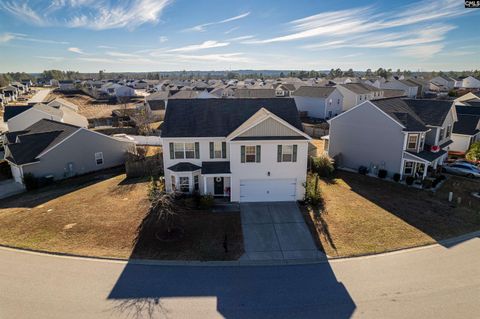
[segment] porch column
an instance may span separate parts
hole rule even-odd
[[[204,186],[204,191],[203,195],[206,195],[207,193],[207,177],[205,176],[203,176]]]
[[[423,164],[424,166],[423,176],[422,179],[426,179],[425,178],[427,174],[427,171],[428,167],[426,163]]]

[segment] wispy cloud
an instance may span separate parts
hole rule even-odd
[[[166,52],[190,52],[207,49],[222,47],[228,46],[230,44],[227,42],[221,42],[213,41],[209,40],[211,41],[206,41],[200,44],[193,45],[189,45],[187,46],[169,50]]]
[[[214,54],[200,55],[186,55],[182,54],[175,57],[179,59],[187,61],[194,61],[213,62],[217,61],[218,62],[239,62],[246,63],[252,61],[243,55],[245,54],[241,52],[237,52],[235,53]]]
[[[111,51],[104,53],[107,55],[115,57],[137,57],[137,55],[129,53],[118,52],[112,51]]]
[[[250,12],[246,12],[239,15],[222,20],[218,21],[201,24],[190,28],[185,29],[184,31],[191,31],[202,32],[206,30],[206,27],[214,25],[222,24],[242,19],[250,15]]]
[[[397,48],[396,52],[410,57],[415,56],[408,51],[419,51],[418,58],[430,57],[440,52],[444,46],[443,42],[448,32],[455,28],[455,26],[440,22],[468,13],[460,2],[455,0],[440,0],[433,2],[423,1],[410,5],[397,8],[395,12],[382,12],[373,6],[369,6],[346,10],[326,12],[291,21],[289,24],[290,34],[264,39],[251,39],[242,43],[259,44],[276,43],[302,40],[311,42],[300,47],[312,50],[326,50],[350,47],[351,48],[367,48],[374,49]]]
[[[75,47],[70,47],[67,49],[70,53],[71,52],[82,55],[87,55],[87,53],[85,53],[82,49]]]
[[[15,37],[14,35],[7,33],[3,33],[5,34],[0,34],[0,43],[5,43],[10,41],[14,39]]]
[[[243,36],[236,37],[228,39],[227,40],[227,41],[232,42],[248,40],[254,38],[254,35],[245,35]]]
[[[5,43],[14,40],[26,41],[33,42],[51,44],[69,44],[69,42],[63,41],[59,41],[46,39],[36,38],[31,37],[25,34],[19,33],[2,33],[4,34],[0,34],[0,43]]]
[[[44,59],[46,60],[57,61],[61,61],[65,59],[64,57],[52,56],[34,56],[34,58]]]
[[[239,29],[239,27],[234,27],[224,32],[224,34],[229,34]]]
[[[159,42],[162,43],[163,43],[168,41],[168,37],[166,36],[160,36],[159,38]]]
[[[104,49],[115,49],[116,47],[105,45],[100,45],[98,46],[97,47],[97,48]]]
[[[147,23],[157,23],[161,14],[166,6],[170,4],[173,0],[128,0],[116,2],[105,0],[55,0],[51,2],[45,1],[38,1],[32,6],[28,0],[5,0],[0,3],[0,7],[12,15],[29,23],[40,26],[63,26],[75,28],[83,28],[99,30],[118,28],[127,28],[132,29],[140,25]]]

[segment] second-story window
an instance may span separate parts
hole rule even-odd
[[[197,142],[195,143],[170,143],[170,159],[188,159],[199,158],[199,143]]]
[[[418,134],[410,134],[408,135],[407,148],[409,150],[415,150],[416,152],[418,139]]]
[[[243,146],[242,144],[241,149],[241,162],[244,163],[259,163],[261,160],[261,147],[260,145],[252,146]]]
[[[211,159],[215,159],[226,158],[226,142],[217,141],[215,142],[211,142],[209,143],[210,151],[210,157]]]
[[[441,130],[440,128],[439,141],[443,140],[445,136],[445,130],[442,126]]]

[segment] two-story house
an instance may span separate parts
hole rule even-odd
[[[383,98],[383,90],[367,84],[363,83],[349,83],[345,84],[340,84],[335,87],[340,91],[343,96],[343,111],[347,111],[353,107],[368,100],[373,100]]]
[[[356,170],[361,166],[367,167],[374,175],[381,169],[386,170],[390,176],[398,172],[402,176],[412,176],[422,179],[426,177],[429,170],[436,169],[438,165],[442,165],[447,157],[454,123],[458,120],[455,108],[451,101],[426,100],[416,100],[393,98],[365,102],[334,118],[329,121],[330,125],[328,152],[329,156],[336,158],[340,167]]]
[[[303,86],[302,86],[292,94],[299,111],[306,112],[309,117],[323,119],[329,119],[341,113],[343,108],[343,96],[337,88],[333,87]]]
[[[419,85],[408,80],[400,80],[392,79],[381,84],[381,88],[386,89],[388,89],[403,90],[405,95],[406,96],[410,98],[416,98],[418,95],[419,89]]]
[[[455,84],[455,80],[449,77],[442,75],[434,77],[430,80],[430,84],[433,84],[433,87],[436,88],[442,89],[442,87],[444,91],[448,91],[453,89]]]
[[[468,102],[467,104],[461,103],[464,105],[456,105],[456,111],[458,115],[458,121],[455,123],[452,134],[452,139],[453,143],[450,147],[450,151],[463,156],[469,149],[472,144],[480,140],[480,102]]]
[[[233,202],[286,201],[302,200],[304,193],[303,184],[306,180],[308,144],[310,137],[302,131],[302,127],[294,100],[290,98],[279,98],[256,99],[181,99],[169,101],[161,134],[164,147],[164,165],[166,191],[195,192],[230,198]]]

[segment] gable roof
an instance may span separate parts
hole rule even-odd
[[[426,125],[437,126],[442,126],[444,122],[447,115],[452,107],[452,101],[432,100],[425,100],[407,99],[403,101],[405,101],[423,121]]]
[[[471,115],[459,114],[458,116],[458,120],[454,125],[453,129],[453,133],[457,134],[468,135],[472,136],[480,132],[478,128],[480,120],[480,115]]]
[[[320,98],[327,98],[332,92],[336,90],[336,88],[334,87],[320,87],[306,86],[302,86],[291,95],[296,96],[302,96]]]
[[[381,90],[373,86],[363,83],[348,83],[344,84],[340,84],[337,86],[340,86],[349,90],[357,94],[368,94],[372,92],[382,91]]]
[[[371,102],[388,115],[401,124],[405,127],[404,131],[427,131],[428,129],[425,124],[422,120],[409,106],[403,99],[395,98],[389,99],[370,100]]]
[[[9,105],[5,106],[3,117],[3,121],[6,122],[10,119],[16,116],[33,107],[34,106],[28,105],[30,106],[7,106]]]
[[[295,102],[292,98],[271,98],[269,99],[185,99],[173,100],[169,101],[162,130],[162,137],[226,137],[261,109],[264,108],[296,128],[302,131],[302,126],[298,114]]]
[[[37,161],[36,157],[42,153],[47,151],[67,138],[81,128],[79,127],[47,119],[42,119],[23,131],[8,133],[7,138],[8,141],[15,141],[6,145],[11,153],[11,155],[6,159],[15,164],[20,165],[30,163]]]

